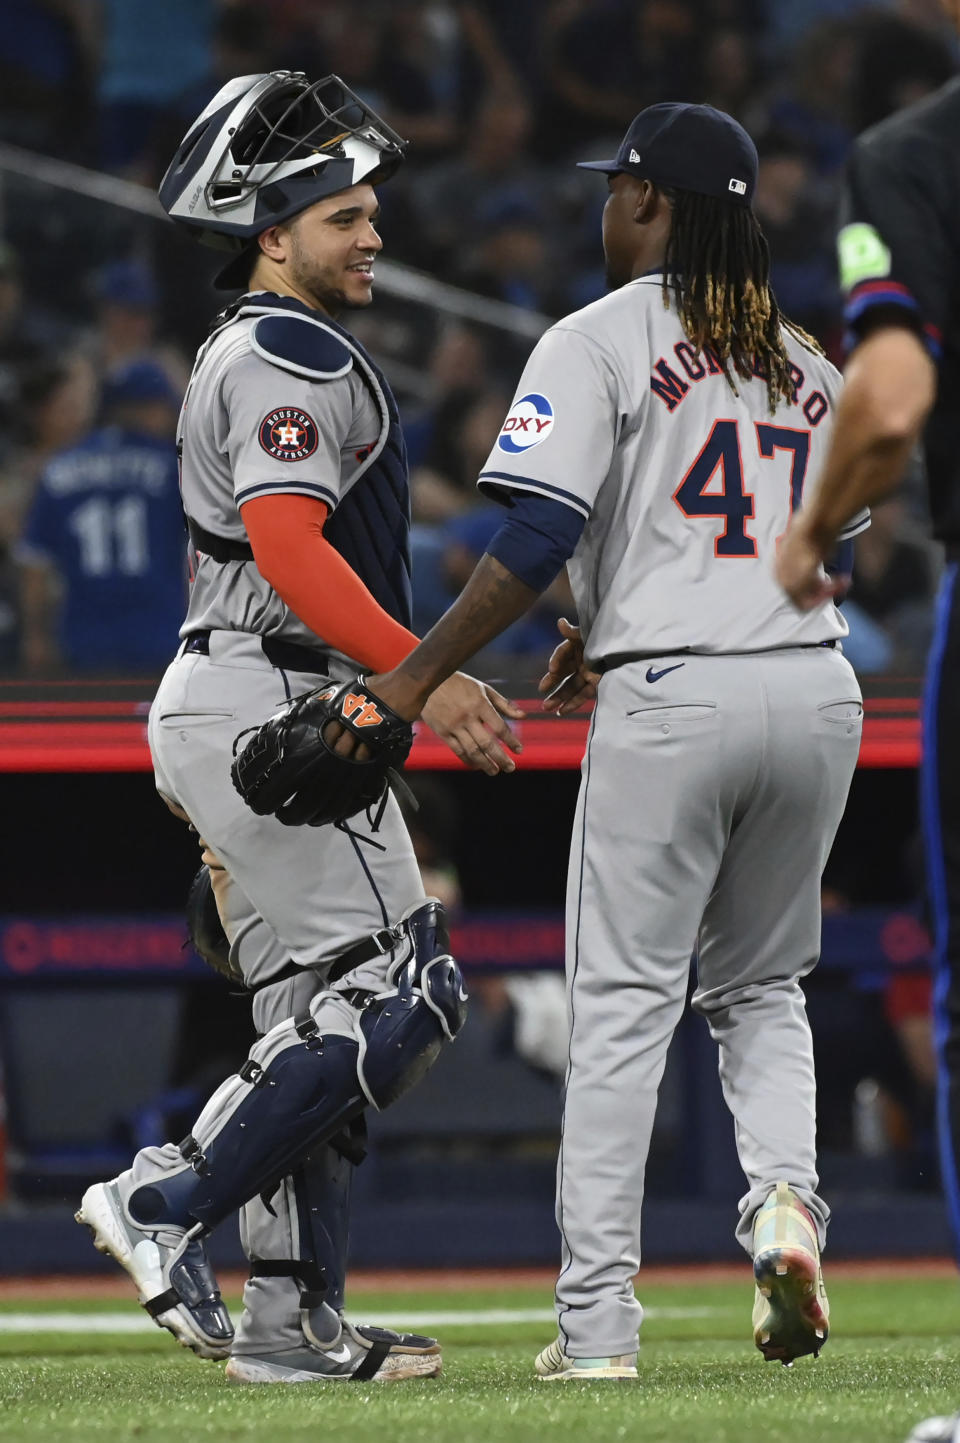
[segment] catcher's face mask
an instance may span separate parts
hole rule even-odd
[[[370,185],[389,179],[401,162],[406,142],[336,76],[329,76],[311,84],[302,73],[282,71],[238,78],[221,89],[187,133],[158,189],[161,203],[171,218],[192,230],[201,243],[241,255],[255,237],[270,226],[291,218],[321,199],[366,181]],[[217,280],[227,288],[246,281],[230,264]]]

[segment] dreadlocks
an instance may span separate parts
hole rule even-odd
[[[664,304],[669,306],[670,292],[686,335],[697,348],[709,347],[720,363],[732,388],[737,391],[731,369],[744,380],[758,375],[766,381],[771,414],[780,400],[793,401],[795,385],[780,328],[784,325],[802,344],[819,353],[822,349],[813,338],[782,316],[769,283],[769,252],[767,242],[751,209],[698,193],[661,187],[672,206],[672,224],[665,257],[663,286]]]

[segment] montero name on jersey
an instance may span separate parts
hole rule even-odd
[[[682,341],[674,345],[673,350],[680,368],[690,380],[686,380],[662,357],[655,362],[650,375],[650,388],[666,406],[672,413],[692,388],[688,382],[698,382],[709,376],[722,374],[723,369],[717,357],[709,346],[698,351],[690,342]],[[829,410],[829,404],[822,391],[814,389],[802,404],[803,415],[812,427],[818,425]],[[806,383],[805,372],[792,362],[790,368],[794,384],[793,404],[800,404],[800,394]],[[754,375],[762,379],[762,371],[755,366]]]

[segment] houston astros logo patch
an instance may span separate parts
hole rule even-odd
[[[262,448],[275,459],[290,462],[306,459],[314,453],[318,444],[318,432],[315,424],[309,415],[298,408],[290,407],[278,407],[269,413],[260,424],[259,441]]]
[[[530,393],[516,401],[501,430],[498,440],[498,448],[509,454],[519,454],[538,444],[547,438],[553,429],[554,413],[551,403],[543,394]]]

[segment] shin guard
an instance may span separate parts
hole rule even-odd
[[[183,1166],[138,1186],[126,1203],[132,1218],[138,1222],[192,1227],[198,1221],[210,1228],[257,1194],[273,1194],[281,1178],[295,1169],[307,1152],[349,1127],[367,1104],[383,1109],[414,1085],[430,1066],[445,1041],[454,1038],[464,1021],[466,997],[459,968],[448,952],[442,905],[432,900],[414,907],[396,928],[407,944],[387,975],[388,988],[381,993],[319,994],[305,1014],[279,1024],[255,1044],[245,1065],[213,1095],[188,1138],[180,1146]],[[318,1017],[330,1017],[337,1030],[322,1033]]]

